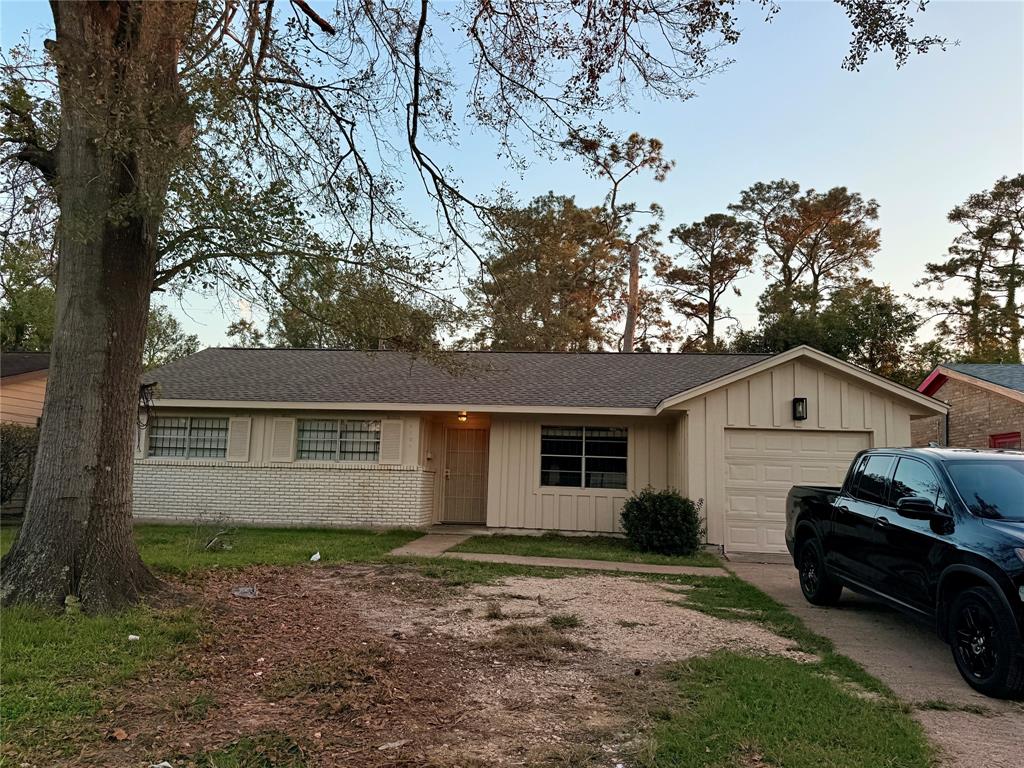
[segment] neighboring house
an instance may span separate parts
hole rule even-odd
[[[912,432],[914,446],[924,446],[932,442],[944,446],[983,448],[1021,449],[1024,445],[1024,364],[974,364],[958,363],[939,366],[917,387],[920,392],[947,403],[949,408],[947,417],[936,416],[915,421]]]
[[[708,541],[732,551],[783,552],[786,495],[793,483],[840,484],[853,454],[867,447],[910,445],[912,419],[945,414],[944,404],[805,346],[775,356],[750,354],[470,353],[454,355],[458,374],[403,353],[273,349],[207,349],[148,374],[157,385],[151,415],[138,440],[135,473],[135,513],[139,518],[286,525],[426,526],[435,523],[465,523],[512,529],[615,532],[624,500],[644,487],[673,488],[705,503]]]
[[[7,352],[0,354],[0,421],[36,426],[42,414],[49,363],[49,353],[21,352]]]

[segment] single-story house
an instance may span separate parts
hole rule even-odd
[[[296,349],[208,349],[157,370],[147,378],[157,386],[146,427],[139,434],[135,467],[135,515],[144,519],[230,521],[274,525],[426,526],[437,523],[466,523],[502,529],[616,532],[623,501],[644,487],[673,488],[705,503],[708,542],[732,551],[784,552],[784,509],[787,492],[795,483],[840,484],[852,455],[866,447],[910,445],[912,420],[945,414],[946,407],[935,399],[805,346],[779,354],[459,353],[439,362],[400,353]]]
[[[7,352],[0,354],[0,422],[9,422],[32,426],[36,426],[42,413],[46,387],[50,356],[48,352]]]
[[[925,379],[917,389],[922,393],[948,404],[947,416],[934,416],[914,421],[912,429],[913,446],[925,446],[931,443],[953,447],[1019,449],[1024,448],[1024,364],[979,364],[957,363],[937,366]]]

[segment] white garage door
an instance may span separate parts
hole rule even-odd
[[[725,429],[725,487],[724,491],[725,543],[726,551],[767,553],[786,552],[784,533],[786,496],[791,487],[798,484],[823,485],[841,485],[853,455],[870,446],[869,433],[781,430]]]

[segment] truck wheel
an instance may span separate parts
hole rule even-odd
[[[1018,640],[1014,620],[992,589],[985,587],[975,587],[956,594],[950,609],[948,636],[951,642],[953,656],[958,669],[967,683],[983,694],[997,698],[1018,698],[1024,696],[1024,649]]]
[[[800,547],[797,563],[801,590],[806,600],[812,604],[822,606],[835,606],[839,601],[842,590],[842,584],[833,579],[827,571],[825,566],[823,552],[817,539],[811,538],[804,542]]]

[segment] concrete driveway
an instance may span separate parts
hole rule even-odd
[[[819,608],[806,602],[801,593],[795,568],[791,565],[732,562],[728,565],[737,575],[764,591],[801,618],[810,629],[832,640],[839,652],[853,659],[896,692],[903,700],[915,707],[915,715],[941,750],[944,765],[957,767],[1018,768],[1024,765],[1024,704],[990,699],[975,692],[962,679],[954,666],[950,650],[937,636],[929,624],[916,621],[882,604],[845,590],[840,605],[835,608]]]

